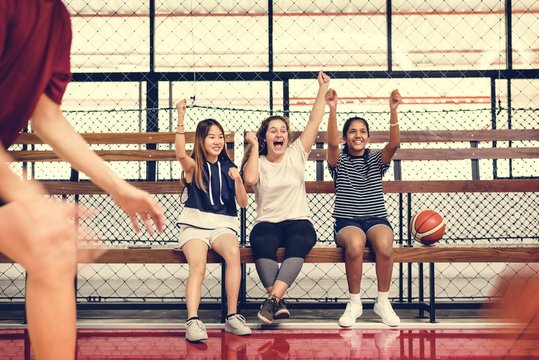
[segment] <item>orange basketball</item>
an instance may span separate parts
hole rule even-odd
[[[444,234],[446,229],[443,217],[435,211],[431,210],[422,210],[412,217],[409,229],[413,239],[425,245],[430,245],[439,241]]]

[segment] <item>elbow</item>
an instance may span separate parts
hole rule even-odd
[[[176,151],[176,157],[180,162],[188,158],[187,154],[184,152],[182,152]]]
[[[256,173],[251,173],[248,171],[244,171],[243,176],[243,182],[245,186],[255,186],[258,181],[258,174]]]
[[[244,176],[243,181],[243,182],[245,186],[251,186],[251,187],[255,185],[256,184],[258,179],[255,177]]]

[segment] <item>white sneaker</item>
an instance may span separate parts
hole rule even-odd
[[[380,302],[377,300],[374,305],[373,312],[380,316],[382,320],[386,325],[394,327],[400,325],[400,320],[394,311],[392,307],[390,302],[386,300]]]
[[[246,325],[246,321],[244,317],[240,314],[236,314],[226,319],[224,331],[237,335],[241,336],[246,335],[251,335],[251,329]]]
[[[340,318],[338,322],[338,324],[342,327],[350,327],[355,324],[357,318],[361,316],[363,311],[361,303],[357,304],[349,302],[347,305],[345,310],[343,314]]]
[[[193,319],[186,322],[186,331],[185,336],[188,341],[195,342],[206,340],[209,339],[204,325],[201,321],[197,319]]]

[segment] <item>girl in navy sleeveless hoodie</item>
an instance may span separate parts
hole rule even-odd
[[[241,276],[239,246],[237,231],[239,227],[236,205],[236,200],[243,209],[247,205],[248,197],[238,170],[226,152],[223,127],[216,120],[210,119],[203,120],[197,124],[192,155],[188,156],[185,149],[184,117],[186,110],[186,101],[182,100],[177,104],[178,120],[175,143],[177,157],[183,170],[181,180],[187,191],[187,199],[177,224],[180,228],[179,245],[186,257],[189,265],[189,275],[186,288],[187,321],[185,338],[189,341],[202,341],[207,339],[207,333],[204,325],[198,317],[202,282],[205,276],[207,253],[210,248],[224,258],[226,265],[225,285],[227,296],[228,314],[225,325],[225,331],[238,335],[250,335],[251,331],[242,315],[236,313]]]

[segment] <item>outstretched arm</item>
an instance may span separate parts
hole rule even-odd
[[[238,204],[241,208],[245,208],[247,205],[248,201],[248,197],[241,177],[237,168],[232,166],[229,170],[228,174],[231,179],[234,180],[235,185],[235,189],[236,199]]]
[[[304,130],[300,136],[305,152],[310,152],[313,145],[316,139],[321,121],[323,116],[325,104],[324,96],[327,91],[329,86],[330,78],[322,71],[320,71],[317,78],[319,86],[318,92],[312,109],[309,118],[309,120]]]
[[[187,153],[185,147],[186,143],[185,138],[184,119],[186,111],[186,100],[184,99],[177,103],[176,106],[178,114],[178,119],[176,132],[175,139],[175,150],[176,156],[179,161],[184,172],[187,180],[189,183],[191,181],[195,166],[195,162]]]
[[[398,106],[402,103],[402,98],[398,90],[393,90],[389,98],[390,112],[391,112],[390,121],[390,132],[389,141],[383,149],[381,155],[381,159],[384,164],[389,164],[391,160],[400,146],[400,132],[398,123],[397,110]]]
[[[60,157],[69,162],[73,167],[89,176],[93,182],[111,195],[119,206],[129,214],[133,226],[136,231],[140,231],[137,214],[142,221],[151,235],[153,231],[150,219],[154,222],[159,231],[163,230],[165,219],[163,211],[159,205],[155,202],[150,194],[131,185],[116,175],[95,152],[91,151],[85,141],[71,126],[63,115],[59,105],[54,102],[45,95],[41,95],[32,117],[32,126],[36,133],[42,140],[51,145],[54,150]]]
[[[338,99],[336,91],[333,89],[329,89],[325,95],[325,99],[330,108],[329,115],[327,132],[328,140],[328,156],[327,160],[330,167],[334,167],[338,161],[339,151],[339,139],[337,125],[337,103]]]
[[[258,166],[259,156],[259,145],[258,140],[256,134],[252,132],[248,132],[245,136],[245,139],[249,145],[248,149],[245,151],[249,151],[248,158],[243,167],[243,178],[245,185],[253,186],[258,182],[259,172]]]

